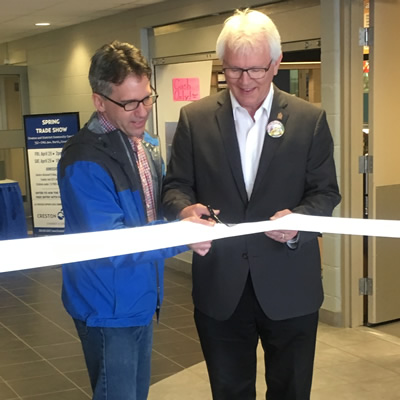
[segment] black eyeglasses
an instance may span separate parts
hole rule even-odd
[[[142,102],[144,106],[149,107],[153,105],[157,100],[158,96],[158,94],[152,88],[153,94],[146,97],[141,100],[130,100],[126,102],[122,103],[116,101],[101,93],[96,93],[101,96],[124,109],[126,111],[132,111],[137,109]]]
[[[272,59],[267,67],[254,67],[246,69],[236,67],[230,68],[230,67],[222,69],[226,77],[233,79],[237,79],[241,78],[243,73],[246,72],[251,79],[261,79],[265,77],[266,73],[270,68],[272,63]]]

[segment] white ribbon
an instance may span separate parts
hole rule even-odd
[[[238,224],[230,227],[223,224],[217,224],[213,227],[183,221],[142,227],[96,232],[0,241],[0,272],[19,270],[115,256],[177,246],[185,244],[276,230],[290,230],[353,235],[400,238],[400,221],[307,216],[298,214],[290,214],[277,220]]]

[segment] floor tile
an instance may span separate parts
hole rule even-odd
[[[65,375],[66,376],[78,386],[81,388],[87,388],[86,392],[91,393],[90,384],[90,382],[87,370],[86,369],[82,370],[66,372]]]
[[[26,344],[22,342],[19,338],[14,335],[13,332],[8,329],[4,328],[0,328],[0,353],[3,352],[7,352],[11,350],[15,350],[27,348]]]
[[[166,344],[168,345],[162,344],[154,343],[153,348],[155,350],[169,358],[171,357],[175,357],[183,355],[191,354],[200,352],[201,350],[200,344],[194,340],[188,339],[189,340],[179,342],[171,343]]]
[[[49,363],[63,373],[84,370],[86,374],[86,366],[83,354],[78,355],[69,357],[55,358],[56,359],[49,360]]]
[[[42,394],[34,396],[25,396],[21,398],[24,400],[87,400],[91,398],[92,397],[78,389],[73,389],[65,391],[64,391],[47,394]]]
[[[189,340],[192,340],[185,335],[181,333],[176,330],[171,329],[167,329],[165,330],[161,330],[154,332],[154,342],[158,344],[159,345],[172,343],[181,342]]]
[[[25,348],[23,349],[13,350],[1,352],[0,357],[0,367],[9,365],[18,364],[26,362],[38,361],[42,358],[35,352],[29,348]]]
[[[187,336],[198,341],[199,341],[199,339],[196,327],[194,325],[192,326],[177,328],[176,329],[177,331],[182,333]]]
[[[163,320],[164,318],[168,318],[172,317],[181,316],[187,315],[192,316],[192,312],[186,308],[183,307],[179,305],[167,305],[162,307],[162,309],[160,313],[160,319]]]
[[[44,331],[41,333],[37,333],[21,337],[27,344],[33,347],[46,345],[68,343],[75,338],[73,336],[64,330],[55,327],[49,331]]]
[[[77,340],[72,342],[59,344],[47,345],[40,346],[34,347],[34,350],[42,356],[43,358],[51,360],[51,359],[69,356],[82,355],[82,347],[80,342]]]
[[[60,332],[60,328],[52,321],[46,318],[41,318],[43,317],[37,315],[35,320],[29,323],[24,324],[22,318],[19,324],[14,324],[9,326],[9,330],[15,335],[21,338],[52,333],[57,334],[55,333]],[[74,339],[70,338],[70,341]]]
[[[28,362],[10,365],[0,367],[0,377],[7,382],[31,378],[48,376],[60,374],[57,370],[47,362],[43,360],[38,361]]]
[[[362,359],[354,362],[347,363],[343,363],[337,368],[322,368],[321,371],[328,373],[337,379],[346,383],[362,383],[369,382],[375,379],[379,381],[383,379],[389,379],[396,378],[397,374],[383,367],[377,365],[369,361],[363,360]]]
[[[9,400],[20,399],[17,394],[17,393],[12,390],[6,383],[0,382],[0,399],[3,400]]]
[[[196,364],[204,361],[204,357],[202,351],[192,353],[188,354],[180,354],[175,356],[171,356],[170,359],[179,365],[185,368],[188,368]]]
[[[350,363],[358,361],[359,357],[337,348],[327,348],[323,350],[316,351],[314,364],[316,368],[334,368],[339,366],[345,363]]]
[[[193,320],[193,315],[184,315],[182,316],[173,317],[167,318],[163,318],[160,324],[163,325],[177,329],[181,328],[194,327],[195,325],[194,318]]]
[[[168,296],[169,301],[177,305],[191,303],[192,299],[191,291],[186,289],[187,290],[182,290],[181,291],[179,287],[177,287],[175,292],[175,290],[170,294]]]
[[[394,322],[387,324],[385,324],[374,327],[374,329],[400,338],[400,321],[396,321],[398,322]]]
[[[10,293],[2,291],[0,291],[0,308],[13,307],[18,306],[20,306],[24,303],[21,302],[21,300],[14,296]]]
[[[18,395],[22,397],[26,396],[42,395],[54,393],[76,388],[76,385],[64,376],[60,374],[56,374],[51,376],[50,380],[49,377],[40,377],[30,378],[18,380],[7,382],[10,386]]]
[[[53,302],[59,302],[59,294],[55,292],[44,287],[40,287],[30,291],[29,292],[25,291],[21,294],[17,294],[21,292],[19,288],[11,291],[13,295],[18,296],[19,300],[24,303],[29,305],[30,304],[46,303]]]
[[[211,392],[207,381],[201,379],[190,371],[190,369],[187,369],[182,372],[156,383],[151,386],[150,389],[148,400],[211,400]]]
[[[361,343],[357,345],[343,347],[342,349],[350,354],[354,354],[361,358],[366,359],[372,360],[376,358],[380,358],[385,356],[398,355],[400,356],[400,345],[383,340],[377,339],[372,341],[368,341],[365,343]]]
[[[172,360],[165,357],[162,357],[156,360],[158,361],[152,364],[152,375],[158,376],[156,375],[174,374],[178,372],[183,370],[185,368],[172,361]]]
[[[10,315],[8,314],[4,315],[3,312],[4,309],[0,309],[0,323],[5,326],[11,328],[15,326],[19,326],[23,327],[26,325],[41,323],[48,323],[48,319],[47,319],[33,310],[29,313],[22,316],[20,315]]]
[[[29,314],[35,314],[35,310],[28,306],[22,303],[15,305],[1,308],[1,318],[0,322],[7,321],[7,317],[13,317],[17,318],[24,315]]]

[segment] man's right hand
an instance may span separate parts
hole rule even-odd
[[[210,216],[210,213],[206,205],[199,203],[185,207],[179,214],[179,218],[182,219],[192,217],[200,219],[205,216]],[[218,215],[220,212],[220,210],[214,210],[215,215]],[[202,221],[206,221],[208,220],[206,219],[202,219]],[[208,221],[212,221],[211,217]],[[204,223],[202,222],[198,221],[200,222],[198,223]],[[197,221],[193,221],[191,222],[195,222]]]

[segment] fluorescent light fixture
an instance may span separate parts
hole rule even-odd
[[[43,22],[41,23],[35,23],[35,26],[48,26],[51,24],[47,22]]]

